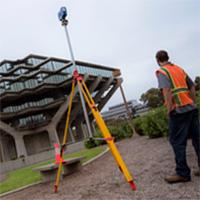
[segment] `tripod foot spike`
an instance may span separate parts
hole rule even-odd
[[[54,185],[54,193],[57,193],[58,191],[58,186],[56,185]]]
[[[129,182],[131,189],[135,191],[137,189],[135,183],[133,181],[129,181]]]
[[[123,173],[122,170],[123,169],[119,166],[118,166],[120,171]]]

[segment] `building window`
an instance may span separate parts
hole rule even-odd
[[[6,65],[7,64],[4,64],[0,66],[0,72],[2,73],[6,73],[7,72]]]
[[[38,58],[29,58],[28,60],[28,64],[30,64],[34,66],[38,65],[39,64],[44,61],[44,59]]]
[[[42,73],[38,74],[37,74],[36,78],[38,83],[40,83],[44,82],[44,80],[47,75],[48,74]]]
[[[56,61],[52,61],[52,65],[53,65],[55,70],[56,70],[60,69],[64,67],[64,65],[68,64],[66,63]]]
[[[6,81],[5,80],[4,85],[5,90],[10,90],[10,82]]]
[[[25,74],[28,70],[23,68],[19,68],[21,69],[16,70],[14,74],[16,75],[20,75]]]
[[[7,63],[6,66],[7,71],[10,71],[12,68],[11,64],[9,63]]]
[[[85,73],[92,75],[97,76],[112,77],[113,75],[111,70],[101,69],[94,68],[86,66],[76,65],[79,73],[82,74],[87,74]]]
[[[4,86],[4,82],[0,82],[0,87],[1,89],[5,89]]]
[[[55,69],[54,65],[52,61],[50,61],[41,66],[41,68],[46,69],[52,71],[56,70]]]
[[[46,116],[45,116],[42,114],[37,114],[39,115],[35,115],[24,118],[19,119],[19,127],[22,127],[35,124],[38,123],[40,123],[46,120]]]

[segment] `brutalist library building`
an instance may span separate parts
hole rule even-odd
[[[54,144],[62,142],[66,119],[66,114],[68,109],[69,97],[71,90],[71,86],[73,78],[73,67],[72,62],[68,60],[31,54],[24,58],[19,60],[4,60],[0,62],[0,157],[1,171],[8,171],[21,166],[25,166],[48,158],[53,154]],[[91,94],[95,101],[100,112],[104,106],[120,85],[122,81],[121,74],[119,69],[80,61],[76,61],[78,72],[82,75]],[[87,138],[89,133],[87,128],[78,92],[76,89],[73,101],[68,138],[68,144],[75,144]],[[92,129],[94,132],[93,117],[88,109],[88,115]]]

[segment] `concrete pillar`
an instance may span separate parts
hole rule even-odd
[[[104,93],[105,91],[106,93],[106,91],[110,86],[113,81],[113,77],[110,77],[103,85],[100,90],[95,96],[94,98],[93,98],[95,103],[99,102],[98,101]]]
[[[3,139],[1,133],[0,136],[0,162],[3,161],[1,162],[5,161],[4,152],[3,143]]]
[[[92,126],[93,136],[98,133],[97,132],[95,125],[95,122],[93,120],[91,123]]]
[[[75,139],[71,129],[71,127],[69,127],[69,134],[71,138],[73,143],[75,143]]]
[[[81,121],[77,121],[76,126],[76,138],[78,141],[82,140],[85,136],[83,130],[82,131]]]
[[[17,155],[18,159],[20,156],[27,156],[27,153],[25,145],[23,138],[23,136],[21,135],[17,135],[16,137],[15,135],[15,139],[14,137],[16,147]]]
[[[101,110],[108,101],[112,96],[118,88],[122,81],[122,79],[118,79],[117,82],[118,83],[111,87],[113,88],[107,93],[105,97],[101,98],[101,101],[99,98],[99,102],[100,102],[98,106],[98,110],[101,111]]]
[[[88,131],[86,126],[82,121],[81,124],[81,129],[83,133],[84,137],[84,138],[88,138],[88,134],[89,136]]]
[[[122,82],[119,87],[120,87],[120,89],[124,103],[128,116],[128,121],[132,129],[134,134],[136,134],[136,131],[134,126],[132,122],[132,114],[129,109],[128,106],[124,91],[122,86]]]
[[[55,143],[61,144],[60,143],[56,128],[53,126],[49,126],[51,127],[47,127],[49,128],[47,129],[50,141],[51,146],[54,146]]]
[[[88,131],[90,137],[92,137],[92,133],[91,126],[88,115],[86,106],[84,97],[83,96],[82,92],[80,87],[78,88],[79,90],[79,94],[83,110],[83,112],[86,123]]]

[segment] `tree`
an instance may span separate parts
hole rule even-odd
[[[195,81],[195,87],[196,91],[200,90],[200,76],[196,76],[194,83]]]
[[[150,89],[141,95],[140,100],[141,101],[145,104],[146,104],[150,107],[153,108],[161,106],[163,103],[163,99],[162,94],[160,90],[161,89],[154,88],[152,88]]]

